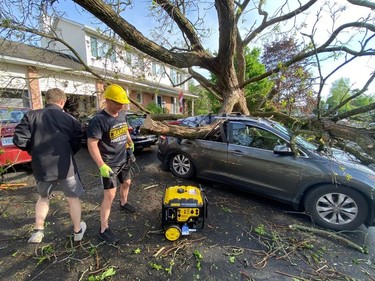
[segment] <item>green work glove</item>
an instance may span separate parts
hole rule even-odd
[[[133,142],[129,145],[130,144],[126,143],[126,149],[129,149],[130,148],[133,153],[134,151],[134,142]]]
[[[109,178],[113,173],[112,169],[107,165],[106,164],[102,165],[100,168],[99,166],[100,173],[102,177]]]

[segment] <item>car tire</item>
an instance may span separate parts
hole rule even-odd
[[[325,185],[314,188],[310,191],[305,198],[304,203],[307,212],[311,215],[313,220],[318,224],[324,227],[339,231],[342,230],[352,230],[357,228],[364,223],[368,215],[368,204],[362,195],[357,190],[343,186]]]
[[[169,162],[169,166],[172,173],[174,175],[177,177],[184,178],[186,179],[191,178],[194,176],[195,170],[194,166],[190,158],[184,154],[180,153],[176,154],[175,154],[170,158]]]

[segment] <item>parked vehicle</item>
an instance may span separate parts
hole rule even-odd
[[[0,167],[8,166],[14,164],[28,163],[31,162],[31,156],[27,152],[23,151],[16,147],[13,143],[13,138],[15,127],[20,121],[25,113],[30,109],[26,108],[20,108],[0,107],[0,125],[1,133],[0,137],[1,141],[0,148]]]
[[[131,113],[127,112],[128,122],[129,127],[128,129],[132,139],[134,143],[135,149],[136,151],[140,151],[146,148],[156,144],[158,140],[158,136],[151,134],[143,134],[141,131],[146,115],[138,113]],[[86,132],[89,121],[93,118],[93,114],[88,116],[85,116],[79,119],[80,120],[83,132],[83,137],[82,142],[85,143],[87,142],[87,137]]]
[[[375,226],[375,172],[357,162],[351,162],[334,156],[338,152],[333,153],[329,151],[318,151],[318,147],[300,136],[296,137],[296,153],[291,150],[291,132],[280,124],[273,121],[261,118],[257,119],[243,116],[216,117],[217,123],[209,134],[203,139],[184,139],[173,137],[160,137],[157,154],[164,167],[168,169],[177,177],[186,178],[196,177],[226,184],[281,201],[292,205],[295,209],[306,210],[316,222],[322,226],[336,230],[354,229],[363,224],[370,226]]]
[[[153,134],[143,134],[141,129],[143,125],[146,118],[146,114],[128,113],[127,113],[129,125],[129,132],[134,143],[135,149],[135,150],[139,151],[156,144],[158,140],[158,136]]]

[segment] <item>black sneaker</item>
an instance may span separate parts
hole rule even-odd
[[[108,243],[115,243],[119,241],[119,240],[114,234],[109,227],[102,233],[99,229],[99,238]]]
[[[125,205],[121,205],[121,201],[120,203],[120,209],[124,211],[130,212],[131,213],[135,213],[136,209],[129,203],[125,203]]]

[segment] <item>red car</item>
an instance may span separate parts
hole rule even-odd
[[[15,127],[21,120],[25,112],[31,110],[27,108],[1,107],[0,108],[0,143],[0,167],[3,167],[15,164],[19,164],[31,162],[31,156],[27,152],[23,151],[16,147],[13,143],[13,138]]]

